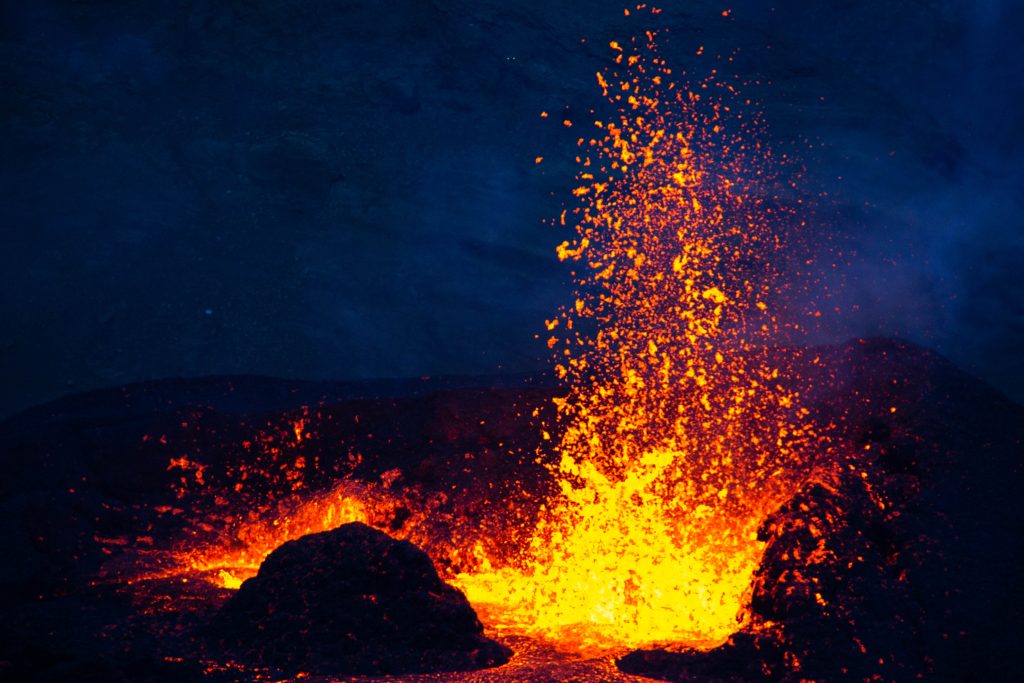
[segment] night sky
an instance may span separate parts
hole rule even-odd
[[[539,372],[548,366],[548,349],[533,337],[572,294],[553,248],[571,235],[541,222],[557,214],[572,185],[575,134],[538,117],[544,109],[584,121],[601,96],[593,75],[609,61],[608,40],[624,40],[650,25],[622,15],[623,2],[452,0],[190,2],[5,2],[0,17],[2,263],[0,416],[68,393],[162,377],[241,373],[316,379]],[[840,342],[854,336],[897,336],[934,348],[1019,401],[1024,401],[1024,62],[1024,4],[1013,0],[759,1],[727,2],[662,2],[663,56],[694,75],[713,67],[762,84],[749,89],[763,104],[774,144],[802,149],[807,195],[819,197],[814,224],[798,239],[823,254],[844,253],[805,294],[824,314],[809,342]]]

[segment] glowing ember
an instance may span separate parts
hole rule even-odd
[[[559,258],[573,263],[578,284],[575,303],[547,325],[559,360],[556,370],[570,385],[568,397],[557,402],[563,426],[559,461],[552,468],[562,491],[543,511],[531,545],[513,566],[460,575],[456,581],[490,624],[543,637],[577,648],[679,644],[700,649],[716,646],[744,625],[752,578],[764,550],[756,532],[768,514],[791,496],[804,473],[803,452],[810,434],[795,394],[785,388],[765,349],[778,326],[767,305],[779,281],[772,267],[781,244],[781,228],[792,218],[774,206],[769,150],[757,138],[757,119],[746,120],[730,85],[708,80],[690,93],[677,86],[648,33],[646,43],[613,44],[615,66],[597,74],[598,84],[616,112],[612,121],[594,121],[596,137],[579,139],[578,205],[560,218],[574,223],[579,237],[558,247]]]

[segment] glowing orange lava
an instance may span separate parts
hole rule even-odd
[[[732,86],[709,79],[690,92],[676,85],[649,32],[646,42],[613,43],[615,65],[596,76],[615,113],[611,120],[593,122],[594,137],[579,138],[578,205],[560,219],[575,224],[577,237],[558,246],[558,256],[573,265],[578,287],[574,304],[547,324],[559,361],[556,370],[569,383],[569,396],[557,402],[563,427],[555,474],[562,492],[543,509],[530,546],[513,565],[460,575],[455,581],[491,625],[538,636],[578,649],[669,644],[705,649],[719,645],[745,624],[752,578],[765,548],[756,533],[768,514],[791,496],[803,474],[803,452],[810,434],[796,395],[784,387],[766,349],[778,327],[768,307],[778,280],[774,268],[788,216],[774,205],[769,149],[758,139],[758,121],[736,99]]]
[[[459,557],[451,565],[470,569],[452,578],[494,631],[535,636],[563,648],[583,651],[659,645],[705,649],[717,646],[747,624],[752,579],[765,549],[757,534],[765,519],[792,495],[806,476],[813,434],[798,395],[786,386],[785,369],[773,364],[770,348],[781,325],[773,315],[786,227],[794,220],[777,190],[776,162],[764,141],[757,112],[737,94],[733,84],[710,77],[687,88],[677,84],[648,31],[646,39],[611,44],[615,63],[595,76],[612,114],[590,125],[565,119],[567,129],[585,131],[578,141],[576,204],[561,214],[560,225],[573,226],[577,234],[557,247],[558,257],[572,266],[577,288],[571,305],[546,324],[567,394],[559,399],[554,456],[542,454],[559,492],[542,506],[530,544],[510,559],[490,556],[478,539],[455,540],[425,550]],[[298,490],[294,503],[234,520],[214,542],[186,544],[176,562],[230,589],[255,572],[265,556],[285,541],[352,521],[373,522],[376,507],[388,505],[383,490],[345,485],[319,496]],[[302,442],[306,421],[295,425],[294,442]],[[421,522],[431,510],[415,511]]]
[[[199,572],[206,575],[221,587],[235,589],[246,579],[256,575],[260,565],[271,552],[286,542],[305,535],[329,530],[350,522],[372,523],[372,494],[367,490],[357,490],[346,482],[328,493],[292,501],[283,501],[271,514],[261,511],[241,516],[212,542],[189,545],[176,556],[179,568]]]

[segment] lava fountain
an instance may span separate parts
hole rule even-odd
[[[768,515],[791,496],[807,473],[814,436],[796,392],[785,387],[784,370],[771,363],[770,344],[781,326],[770,310],[782,277],[777,269],[787,226],[796,221],[779,198],[773,156],[760,135],[761,122],[748,101],[741,101],[734,87],[711,76],[690,90],[678,85],[649,32],[644,40],[611,44],[615,63],[595,76],[614,113],[611,120],[593,122],[593,135],[578,138],[576,204],[561,214],[560,224],[575,226],[575,237],[557,247],[560,259],[571,264],[577,287],[574,302],[547,324],[558,376],[568,382],[568,395],[557,401],[561,434],[551,471],[561,491],[543,507],[530,545],[511,564],[460,575],[456,580],[487,623],[581,650],[673,644],[704,650],[719,645],[746,624],[751,582],[765,549],[757,531]]]
[[[572,302],[546,324],[565,394],[556,400],[557,422],[544,427],[545,448],[537,455],[554,482],[554,492],[534,516],[507,504],[507,535],[437,539],[428,528],[435,508],[406,509],[389,485],[357,485],[345,481],[317,494],[301,484],[315,464],[287,450],[304,443],[305,417],[270,442],[274,459],[261,469],[287,478],[287,497],[236,515],[231,491],[215,492],[215,508],[229,510],[219,532],[198,534],[181,544],[167,573],[193,571],[224,588],[237,588],[271,551],[286,541],[353,521],[369,522],[423,546],[478,610],[483,622],[498,635],[527,635],[568,651],[597,652],[658,645],[710,650],[750,623],[748,604],[765,545],[757,534],[770,514],[791,498],[810,473],[819,439],[772,346],[784,326],[772,312],[782,284],[791,228],[799,222],[778,169],[788,161],[769,150],[757,109],[716,73],[683,87],[656,48],[654,32],[642,39],[610,44],[614,60],[595,77],[611,113],[578,139],[577,184],[558,223],[576,234],[556,248],[560,259],[570,265],[576,283]],[[529,542],[510,552],[509,546],[526,518]],[[261,468],[255,465],[236,475],[235,492]],[[388,525],[398,507],[404,509],[409,523]],[[172,461],[174,468],[201,467],[190,462]]]

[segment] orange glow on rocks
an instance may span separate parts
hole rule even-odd
[[[357,492],[348,484],[339,486],[331,492],[298,500],[284,501],[270,512],[264,511],[241,516],[212,541],[186,545],[176,556],[177,571],[197,571],[222,588],[237,589],[243,581],[256,575],[260,565],[271,552],[286,542],[305,535],[329,530],[350,522],[371,523],[373,515],[370,501],[373,495],[365,490]]]
[[[705,649],[717,646],[747,623],[751,583],[765,547],[756,534],[768,515],[791,496],[804,475],[811,432],[797,394],[785,388],[780,370],[770,362],[768,348],[779,326],[768,305],[779,282],[775,267],[789,217],[774,196],[771,153],[760,137],[757,113],[736,105],[733,86],[710,79],[689,90],[677,84],[650,42],[612,43],[614,66],[597,75],[597,84],[615,111],[612,120],[594,122],[594,139],[581,139],[573,221],[578,235],[558,246],[558,257],[572,266],[578,287],[573,301],[549,327],[558,376],[568,383],[568,395],[557,401],[562,434],[552,471],[561,492],[543,508],[530,546],[512,564],[458,576],[456,581],[489,624],[579,650],[668,645]]]

